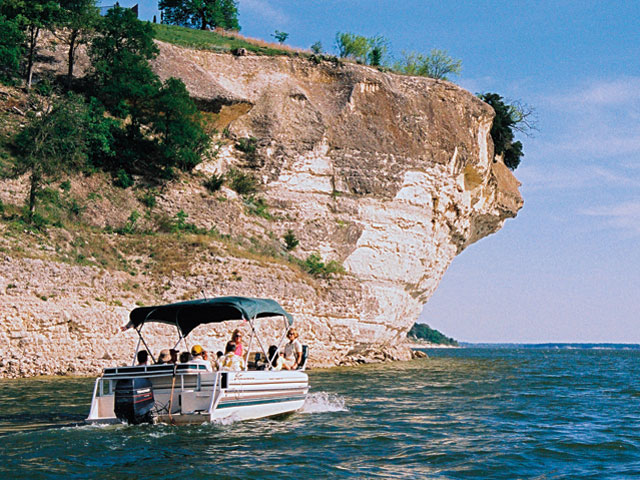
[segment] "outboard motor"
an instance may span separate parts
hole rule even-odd
[[[151,411],[154,405],[154,398],[151,381],[145,378],[117,380],[115,388],[115,400],[114,411],[117,418],[130,424],[152,423],[152,415]]]

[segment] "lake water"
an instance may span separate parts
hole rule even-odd
[[[202,479],[226,478],[259,479],[345,478],[586,479],[640,478],[640,352],[627,350],[465,348],[428,351],[430,358],[403,363],[310,371],[311,394],[303,410],[283,420],[260,420],[220,425],[210,424],[192,427],[156,426],[85,426],[80,424],[88,412],[93,380],[85,378],[53,378],[0,381],[0,478],[59,479],[75,478],[152,479],[175,478]]]

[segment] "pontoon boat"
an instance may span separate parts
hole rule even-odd
[[[144,324],[154,322],[175,325],[179,335],[176,347],[199,325],[234,320],[245,320],[250,324],[251,334],[246,355],[248,359],[255,338],[258,351],[251,354],[252,362],[246,362],[245,371],[208,371],[205,365],[185,363],[105,368],[102,375],[95,382],[90,412],[86,421],[90,423],[131,423],[158,422],[174,424],[191,424],[216,421],[225,419],[242,420],[281,415],[300,409],[304,403],[308,390],[308,377],[304,370],[308,348],[303,347],[303,357],[299,369],[274,371],[265,346],[256,329],[256,319],[268,317],[283,317],[284,333],[279,340],[278,348],[282,345],[288,328],[293,324],[293,318],[275,300],[240,297],[219,297],[134,309],[125,328],[135,328],[139,336],[136,354],[142,343],[150,351],[141,333]]]

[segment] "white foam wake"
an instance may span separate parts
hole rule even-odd
[[[238,413],[232,413],[232,414],[225,417],[213,419],[211,423],[217,425],[221,425],[225,426],[230,425],[237,422],[241,420],[241,418],[236,414]]]
[[[341,396],[324,392],[316,392],[308,395],[304,404],[300,411],[302,413],[314,413],[333,412],[348,411],[348,409],[345,405],[345,401]]]

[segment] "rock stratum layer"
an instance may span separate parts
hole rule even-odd
[[[240,199],[227,188],[223,204],[207,196],[199,183],[178,182],[162,192],[159,207],[170,214],[183,209],[194,223],[228,234],[252,235],[265,230],[278,239],[290,228],[301,242],[293,254],[302,259],[315,252],[344,266],[345,273],[330,280],[315,279],[284,263],[213,251],[204,256],[176,251],[183,262],[182,270],[163,275],[135,277],[140,295],[125,288],[132,280],[127,273],[36,258],[0,256],[0,374],[8,376],[97,372],[100,367],[129,361],[137,338],[134,332],[117,333],[136,301],[169,302],[205,295],[242,295],[274,298],[295,316],[303,342],[310,346],[310,366],[327,366],[372,360],[410,358],[403,340],[455,256],[471,244],[500,229],[506,219],[514,217],[522,205],[517,180],[501,161],[495,162],[489,133],[494,110],[468,92],[448,82],[391,74],[355,64],[314,63],[308,59],[287,57],[235,56],[183,49],[160,42],[160,55],[153,65],[160,77],[181,77],[203,111],[208,112],[229,138],[257,138],[255,154],[245,155],[230,144],[220,144],[218,155],[197,167],[203,173],[223,173],[234,167],[252,171],[262,182],[262,192],[271,212],[271,221],[247,216]],[[188,344],[197,342],[214,351],[222,348],[232,327],[249,328],[241,323],[196,330]],[[159,327],[146,329],[153,352],[174,344],[174,331]],[[82,215],[99,226],[110,222],[96,204]],[[4,201],[23,194],[21,185],[3,183]],[[274,339],[273,324],[261,328]],[[109,214],[125,218],[130,209]]]

